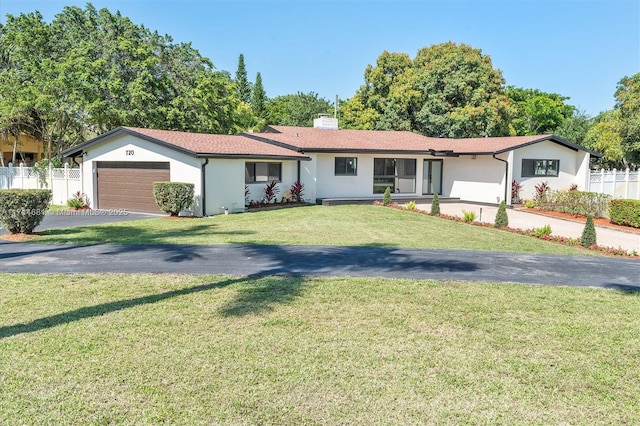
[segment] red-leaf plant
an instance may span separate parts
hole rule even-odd
[[[264,200],[266,204],[270,204],[274,201],[276,197],[279,192],[279,190],[277,186],[278,181],[274,180],[265,185],[264,191],[263,189]]]
[[[302,202],[302,198],[304,189],[304,185],[299,181],[295,181],[297,182],[294,182],[289,190],[291,197],[293,201],[298,203]]]

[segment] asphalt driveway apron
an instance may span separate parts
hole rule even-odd
[[[273,245],[65,245],[10,242],[0,239],[0,272],[17,273],[163,273],[222,274],[242,276],[284,275],[289,276],[338,276],[480,281],[600,287],[640,291],[640,261],[631,259],[585,256],[568,256],[453,250],[430,250],[375,247],[356,247]],[[87,210],[47,214],[37,230],[76,227],[150,218],[158,215],[105,210]]]
[[[47,213],[43,219],[40,225],[36,227],[34,231],[40,231],[50,229],[57,229],[87,226],[126,221],[145,219],[162,216],[150,214],[129,212],[124,210],[79,210],[75,211],[63,211],[52,213]],[[0,235],[8,233],[5,228],[0,228]]]
[[[520,283],[612,288],[630,291],[640,291],[640,262],[636,260],[595,256],[571,256],[449,250],[430,250],[366,247],[245,245],[111,245],[107,244],[83,246],[0,242],[0,272],[59,273],[160,273],[221,274],[241,276],[331,276],[374,277]]]

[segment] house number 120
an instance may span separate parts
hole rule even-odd
[[[125,153],[126,156],[130,156],[134,155],[134,150],[126,150]]]

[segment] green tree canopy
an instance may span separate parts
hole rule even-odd
[[[497,136],[509,134],[509,119],[514,111],[510,101],[503,91],[504,81],[501,71],[493,68],[490,57],[467,45],[449,42],[420,49],[413,61],[407,54],[383,52],[377,60],[376,66],[368,66],[365,72],[365,83],[350,100],[345,103],[341,115],[344,127],[410,130],[429,136],[462,137]]]
[[[266,105],[268,120],[269,124],[291,126],[304,126],[309,127],[313,125],[313,120],[319,114],[332,112],[332,107],[329,101],[320,97],[317,93],[311,92],[306,94],[299,92],[294,94],[279,96],[269,100]]]
[[[98,10],[88,3],[85,9],[73,6],[66,7],[49,23],[44,22],[39,12],[7,17],[6,24],[0,33],[0,44],[4,58],[0,67],[0,129],[18,125],[31,129],[30,133],[45,140],[54,152],[121,125],[202,132],[223,133],[235,132],[239,102],[229,73],[215,70],[212,63],[187,43],[174,44],[170,36],[161,36],[117,13],[113,14],[106,9]]]
[[[512,120],[512,125],[518,135],[532,135],[552,133],[574,114],[575,108],[565,102],[569,98],[553,93],[546,93],[536,89],[527,89],[510,86],[506,88],[506,94],[512,101],[516,108],[516,112]]]
[[[598,160],[598,166],[606,168],[619,168],[626,167],[626,163],[620,133],[620,128],[621,124],[620,113],[618,110],[613,110],[602,113],[595,119],[595,123],[588,131],[585,136],[584,145],[588,148],[602,154],[602,158]]]
[[[585,142],[584,142],[586,135],[592,124],[592,120],[587,115],[584,111],[580,111],[576,109],[573,114],[564,120],[558,127],[553,130],[553,133],[570,141],[578,144],[584,146]]]
[[[616,107],[620,112],[620,133],[622,148],[628,161],[636,165],[640,165],[640,72],[630,77],[623,77],[618,84],[615,94],[616,102]]]

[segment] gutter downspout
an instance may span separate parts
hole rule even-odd
[[[509,165],[508,161],[498,158],[497,158],[495,153],[491,156],[496,160],[501,161],[505,163],[505,179],[504,200],[506,205],[508,190],[508,183],[509,185],[508,178],[508,173]]]
[[[209,158],[207,157],[201,167],[201,190],[202,212],[202,216],[205,217],[206,215],[206,167],[209,162]]]

